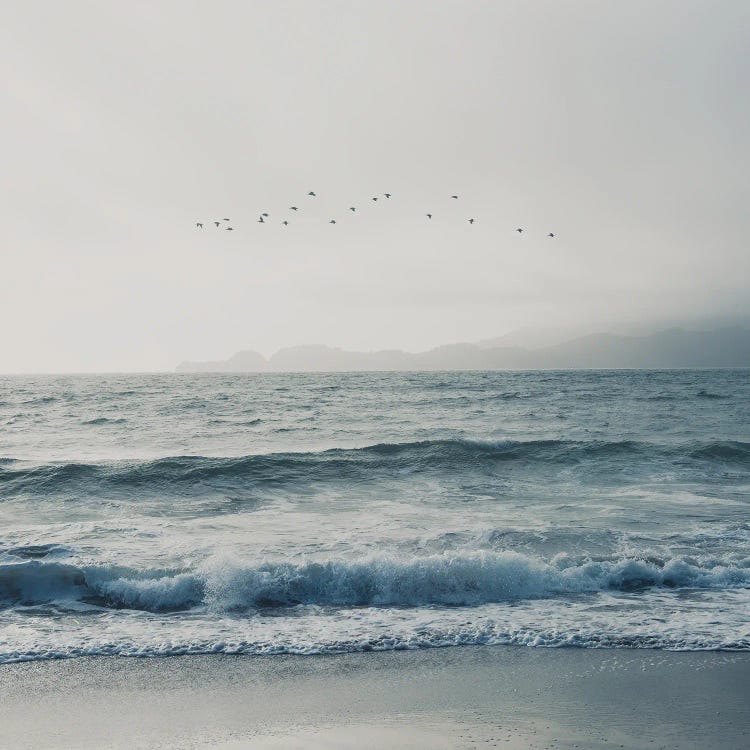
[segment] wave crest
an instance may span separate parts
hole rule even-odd
[[[665,561],[623,558],[572,563],[562,557],[551,562],[512,552],[478,552],[469,554],[441,554],[403,560],[382,556],[355,562],[346,560],[308,561],[300,563],[272,562],[250,565],[225,557],[213,557],[194,570],[136,570],[111,566],[78,566],[56,562],[31,561],[0,565],[0,599],[7,606],[16,603],[28,605],[75,599],[106,607],[160,612],[200,606],[221,611],[231,611],[305,605],[340,607],[377,607],[464,606],[608,591],[630,591],[648,587],[733,588],[750,586],[750,558],[731,564],[700,564],[693,560],[677,558]]]
[[[165,487],[178,491],[183,487],[193,488],[199,482],[225,484],[239,481],[245,487],[284,483],[323,481],[335,482],[369,480],[382,476],[429,472],[436,474],[469,470],[473,467],[494,470],[513,464],[563,466],[595,465],[599,462],[664,459],[683,465],[685,461],[714,462],[730,462],[750,468],[750,442],[732,441],[669,446],[631,441],[575,441],[563,440],[501,441],[479,441],[454,439],[401,443],[384,443],[356,449],[332,449],[318,452],[258,454],[232,458],[193,456],[177,456],[148,461],[115,462],[96,464],[70,463],[27,466],[24,462],[0,463],[0,484],[4,495],[31,494],[78,493],[88,485],[99,494],[104,487],[122,488]]]

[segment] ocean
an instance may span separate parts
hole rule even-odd
[[[146,657],[193,653],[311,654],[494,644],[547,647],[750,650],[750,371],[582,371],[219,375],[160,374],[0,377],[0,663],[102,654]]]

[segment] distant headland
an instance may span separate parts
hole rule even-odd
[[[384,350],[368,352],[351,351],[323,345],[305,345],[281,349],[268,359],[253,350],[241,351],[224,361],[184,361],[177,366],[176,372],[296,372],[489,370],[520,369],[713,368],[750,367],[750,330],[739,325],[707,331],[695,331],[673,328],[646,335],[630,336],[602,333],[576,337],[558,344],[532,348],[510,345],[497,345],[503,338],[476,343],[460,343],[441,346],[423,352],[413,353],[397,350]]]

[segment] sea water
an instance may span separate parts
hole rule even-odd
[[[49,376],[0,377],[0,662],[93,654],[158,655],[193,653],[321,653],[481,644],[690,649],[750,649],[750,370],[644,371]]]

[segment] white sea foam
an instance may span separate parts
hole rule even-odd
[[[698,596],[667,597],[659,590],[630,594],[600,592],[582,599],[568,599],[562,607],[558,601],[546,599],[482,605],[471,610],[453,607],[395,608],[343,608],[297,607],[287,616],[264,617],[193,610],[189,616],[137,611],[88,611],[85,620],[90,625],[84,631],[74,611],[54,624],[26,615],[11,615],[0,637],[0,662],[103,654],[130,656],[166,656],[193,653],[261,654],[326,654],[380,650],[416,649],[479,645],[511,645],[536,647],[651,648],[686,650],[750,650],[750,590],[741,589],[705,591]],[[718,623],[706,605],[730,613]]]

